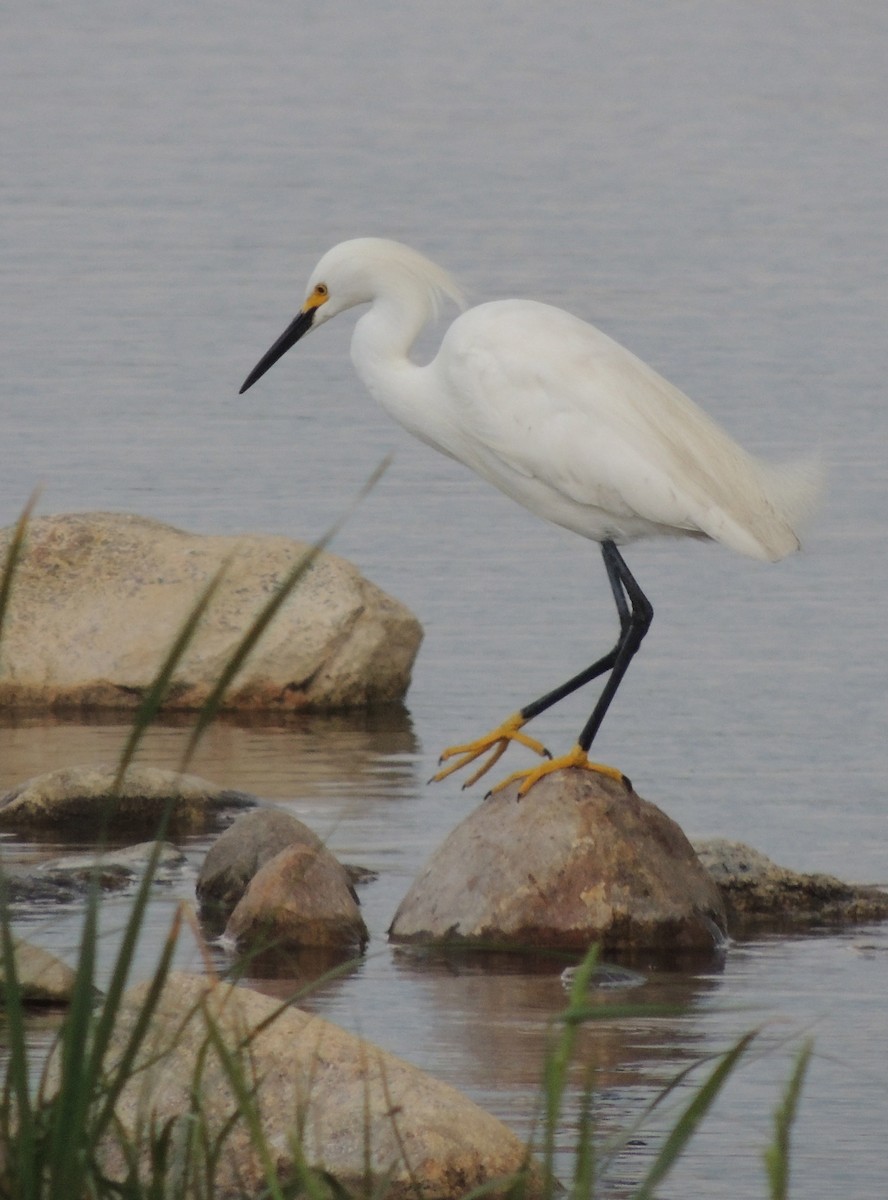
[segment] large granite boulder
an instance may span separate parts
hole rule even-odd
[[[545,948],[583,951],[594,941],[608,957],[652,957],[667,960],[689,954],[711,954],[722,946],[726,928],[725,910],[717,888],[700,864],[688,840],[675,822],[622,784],[588,772],[567,769],[545,776],[520,800],[516,783],[490,796],[450,834],[415,881],[397,911],[390,929],[391,940],[522,950]]]
[[[253,991],[187,974],[170,975],[138,1060],[115,1104],[119,1133],[133,1146],[144,1171],[150,1155],[144,1141],[148,1128],[165,1129],[175,1139],[177,1121],[193,1143],[193,1106],[198,1103],[207,1127],[204,1143],[212,1146],[230,1121],[219,1150],[212,1194],[219,1200],[236,1200],[259,1195],[265,1180],[261,1153],[240,1108],[230,1077],[208,1035],[208,1022],[214,1025],[218,1041],[240,1065],[275,1172],[283,1179],[292,1176],[297,1155],[310,1168],[326,1172],[349,1195],[381,1194],[389,1200],[447,1200],[465,1195],[478,1186],[510,1177],[526,1168],[527,1148],[510,1130],[455,1089],[436,1080],[410,1064],[327,1021]],[[125,995],[106,1060],[108,1068],[125,1053],[151,982],[138,985]],[[127,1176],[126,1159],[111,1133],[100,1151],[107,1171],[114,1179]],[[534,1177],[525,1195],[534,1195]],[[486,1194],[503,1194],[504,1186]]]
[[[212,577],[224,565],[224,578],[176,675],[165,705],[166,709],[195,709],[206,699],[244,632],[308,546],[281,536],[198,536],[133,514],[85,513],[40,517],[29,522],[24,555],[17,569],[0,650],[0,705],[36,708],[107,707],[133,709],[151,683],[181,626]],[[225,708],[274,710],[347,708],[400,700],[408,687],[412,664],[422,637],[419,623],[407,609],[362,577],[354,566],[333,554],[321,553],[280,610],[228,690]],[[4,559],[11,529],[0,531],[0,561]]]

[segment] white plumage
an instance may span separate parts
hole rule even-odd
[[[611,548],[651,534],[710,538],[748,556],[773,562],[798,549],[796,522],[812,505],[817,488],[817,467],[812,464],[768,465],[751,456],[682,393],[627,350],[593,326],[555,307],[527,300],[494,301],[461,313],[447,330],[436,357],[423,366],[408,357],[418,335],[446,298],[462,304],[460,290],[446,272],[408,247],[380,238],[347,240],[327,252],[312,274],[301,312],[246,379],[243,392],[310,328],[355,305],[371,304],[356,324],[350,352],[357,372],[376,399],[415,436],[465,464],[535,514]],[[620,609],[621,639],[612,653],[578,677],[583,682],[610,669],[613,677],[590,721],[596,728],[580,748],[584,753],[651,618],[639,615],[632,589],[647,604],[616,550],[604,553],[611,584],[629,600]],[[484,738],[461,749],[474,751],[456,768],[492,747],[497,758],[510,739],[541,747],[515,732],[531,717],[565,694],[563,687],[528,706]],[[574,751],[569,765],[587,766]]]

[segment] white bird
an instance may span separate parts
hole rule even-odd
[[[350,353],[357,373],[380,404],[413,435],[467,466],[535,514],[599,543],[618,612],[620,633],[612,650],[576,676],[516,712],[484,737],[444,750],[440,760],[456,759],[433,778],[440,779],[492,751],[464,786],[472,784],[495,763],[514,740],[550,759],[529,771],[514,772],[498,788],[520,777],[522,795],[546,772],[573,766],[627,781],[620,771],[589,760],[588,752],[609,705],[652,620],[653,610],[616,547],[646,535],[672,535],[710,539],[753,558],[775,562],[799,548],[794,523],[812,506],[817,488],[817,465],[802,463],[773,466],[753,458],[675,387],[600,330],[558,308],[528,300],[493,301],[462,312],[446,332],[437,355],[425,366],[410,361],[411,346],[446,297],[464,307],[460,291],[447,272],[405,245],[378,237],[344,241],[323,256],[311,276],[300,312],[247,377],[239,392],[247,391],[301,336],[346,309],[370,303],[354,329]],[[529,720],[596,677],[609,677],[574,749],[552,760],[541,744],[520,731]]]

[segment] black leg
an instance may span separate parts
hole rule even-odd
[[[620,623],[620,634],[613,649],[579,674],[516,712],[495,729],[473,741],[447,748],[439,760],[455,759],[434,775],[433,780],[442,780],[489,752],[489,757],[462,786],[471,786],[496,763],[511,743],[516,741],[551,761],[528,772],[517,772],[498,787],[519,776],[527,776],[519,793],[523,795],[540,775],[565,766],[594,770],[627,783],[623,774],[613,768],[588,763],[587,752],[624,675],[652,621],[653,610],[612,541],[604,541],[601,548]],[[610,676],[573,751],[554,760],[541,743],[522,732],[523,726],[530,720],[596,678],[610,671]]]
[[[614,543],[608,541],[602,544],[602,553],[620,615],[621,635],[613,654],[613,663],[610,676],[588,721],[581,732],[578,743],[583,751],[588,751],[623,677],[651,624],[653,617],[653,608],[629,570]]]
[[[579,744],[584,750],[588,749],[623,676],[632,658],[652,621],[653,610],[612,541],[605,541],[602,545],[602,555],[614,597],[620,623],[620,637],[612,650],[576,676],[521,709],[520,714],[524,721],[528,721],[599,676],[610,671],[611,676],[594,711],[580,737]]]

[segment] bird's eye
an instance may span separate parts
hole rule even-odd
[[[314,289],[314,294],[320,298],[326,298],[328,295],[328,289],[326,285],[320,282]]]

